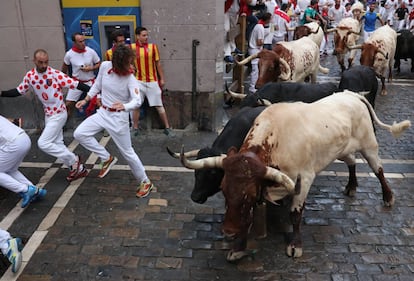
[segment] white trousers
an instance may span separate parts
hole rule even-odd
[[[63,162],[66,166],[71,167],[77,160],[76,155],[68,149],[64,143],[63,134],[63,126],[65,125],[67,118],[67,112],[63,110],[63,112],[49,116],[45,116],[45,127],[40,136],[37,143],[39,148],[46,153],[50,155],[55,157]]]
[[[143,180],[148,180],[144,167],[140,159],[133,149],[130,136],[128,112],[123,111],[119,112],[111,112],[107,111],[101,107],[97,111],[96,113],[90,116],[81,123],[74,132],[74,138],[84,147],[90,151],[95,153],[104,161],[108,160],[111,154],[101,145],[99,143],[94,136],[97,133],[105,129],[109,134],[118,148],[120,153],[126,160],[134,176],[140,184]]]
[[[28,185],[33,185],[31,181],[26,178],[18,169],[21,163],[31,147],[31,141],[29,137],[26,133],[22,131],[15,139],[11,142],[6,143],[0,150],[0,182],[3,187],[15,193],[26,192],[28,189]]]
[[[7,255],[8,243],[7,245],[8,240],[12,238],[8,232],[0,228],[0,248],[3,254],[6,255]]]
[[[259,74],[259,70],[258,66],[259,58],[258,58],[251,60],[252,70],[250,74],[250,78],[249,89],[250,94],[254,93],[258,90],[255,87],[255,85],[258,79]]]
[[[224,48],[224,56],[231,56],[231,52],[235,50],[236,46],[235,39],[236,35],[234,31],[236,29],[238,22],[238,14],[234,14],[228,12],[224,14],[224,29],[225,33]]]

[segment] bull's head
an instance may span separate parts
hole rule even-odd
[[[361,49],[360,64],[376,68],[374,64],[378,64],[382,65],[384,60],[388,60],[388,53],[386,53],[379,49],[378,47],[373,44],[369,43],[363,43],[365,44],[352,46],[351,49]]]
[[[196,169],[218,167],[224,168],[225,173],[221,185],[226,202],[226,212],[222,230],[227,238],[236,239],[234,247],[232,252],[237,252],[245,250],[248,232],[253,222],[253,211],[259,197],[262,197],[263,188],[267,186],[280,186],[280,188],[286,190],[286,195],[297,193],[300,188],[285,174],[275,168],[264,165],[256,154],[250,151],[238,153],[236,148],[232,147],[229,150],[227,155],[212,157],[191,161],[187,159],[182,151],[181,158],[182,163],[186,168]],[[227,258],[232,259],[231,255]]]
[[[277,52],[266,50],[267,49],[260,51],[258,56],[259,58],[258,69],[259,67],[259,73],[258,78],[255,85],[256,89],[260,88],[265,84],[269,82],[276,82],[280,79],[285,81],[290,79],[291,73],[291,69],[287,62],[276,53]],[[281,64],[282,66],[284,71],[282,71]]]

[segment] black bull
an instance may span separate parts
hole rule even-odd
[[[396,48],[396,50],[394,58],[395,58],[394,67],[395,68],[397,69],[397,73],[400,73],[400,59],[411,59],[411,72],[414,72],[414,35],[408,30],[402,30],[398,32],[398,34]]]
[[[249,95],[242,101],[241,106],[245,106],[238,113],[231,118],[213,143],[211,147],[201,148],[197,154],[197,159],[226,154],[229,148],[233,146],[239,149],[243,142],[255,119],[266,107],[257,105],[263,104],[262,100],[265,99],[272,103],[293,101],[299,101],[310,103],[330,95],[339,90],[335,83],[323,83],[317,84],[281,82],[279,83],[268,83],[260,89],[253,95]],[[340,89],[349,89],[356,92],[361,91],[369,91],[367,98],[373,106],[378,87],[378,82],[375,76],[375,72],[371,68],[364,66],[355,66],[343,72],[340,84]],[[195,183],[194,188],[191,194],[191,198],[194,202],[202,204],[206,202],[208,198],[221,191],[220,187],[224,174],[222,169],[214,168],[212,169],[205,169],[195,170]],[[167,151],[174,157],[180,157],[176,155],[167,147]],[[259,107],[251,108],[255,106]]]
[[[239,149],[243,142],[255,119],[266,107],[257,105],[261,103],[256,100],[262,98],[274,103],[278,102],[301,101],[309,103],[315,101],[332,94],[337,90],[337,86],[333,83],[311,84],[282,82],[280,83],[268,83],[256,92],[254,96],[248,96],[247,99],[251,102],[248,107],[246,102],[244,107],[232,118],[228,122],[211,147],[202,148],[197,154],[197,159],[226,154],[229,148],[233,146]],[[195,170],[195,183],[194,188],[191,194],[191,198],[194,202],[202,204],[211,196],[222,190],[219,188],[224,175],[223,169],[207,169]],[[178,157],[168,147],[167,150],[173,157]],[[259,106],[252,108],[249,106]]]

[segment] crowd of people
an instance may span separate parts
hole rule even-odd
[[[404,29],[410,29],[414,34],[414,0],[372,0],[361,2],[362,11],[354,6],[357,0],[232,0],[225,0],[225,33],[226,31],[224,58],[226,64],[232,64],[234,60],[234,55],[239,55],[240,51],[236,46],[234,40],[240,29],[237,24],[240,16],[246,16],[247,25],[246,34],[247,55],[258,52],[264,48],[271,50],[274,45],[281,41],[293,41],[293,33],[296,26],[316,21],[323,29],[325,34],[320,46],[320,56],[328,55],[328,50],[333,44],[333,38],[326,32],[331,28],[336,27],[343,18],[350,17],[358,19],[363,26],[364,42],[375,29],[378,21],[381,25],[387,24],[391,26],[397,31]],[[251,83],[249,89],[250,94],[255,92],[254,84],[257,77],[257,59],[252,61]]]
[[[55,69],[49,66],[49,56],[47,51],[43,49],[36,50],[33,55],[34,68],[28,71],[16,88],[1,91],[1,97],[6,98],[18,97],[33,92],[42,104],[45,116],[45,124],[36,145],[44,152],[56,158],[70,169],[66,178],[69,182],[88,176],[89,172],[83,163],[81,156],[75,154],[65,145],[63,135],[64,128],[75,107],[80,111],[87,109],[88,116],[76,128],[73,135],[76,140],[88,150],[97,154],[101,160],[101,169],[98,175],[99,179],[105,177],[118,159],[100,145],[95,136],[104,129],[113,139],[120,153],[126,160],[137,182],[136,197],[141,198],[148,196],[154,186],[148,177],[140,159],[132,147],[131,134],[138,136],[139,112],[145,98],[151,107],[155,107],[165,128],[163,133],[170,137],[175,135],[169,124],[167,116],[162,100],[162,88],[166,82],[161,64],[158,45],[148,42],[148,31],[144,26],[135,29],[136,42],[132,44],[125,44],[125,34],[116,29],[112,34],[113,47],[104,54],[106,61],[102,62],[97,53],[86,45],[85,36],[79,32],[72,35],[73,46],[66,52],[61,70]],[[47,193],[46,189],[37,187],[18,170],[21,163],[31,147],[31,140],[24,130],[0,114],[0,178],[1,186],[17,194],[22,198],[20,207],[25,208],[31,203],[45,197]],[[13,238],[7,230],[0,229],[0,250],[11,262],[13,272],[17,272],[21,265],[21,258],[22,243],[20,238]],[[68,89],[66,94],[62,89]]]

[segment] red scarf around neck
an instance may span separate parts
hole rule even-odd
[[[86,46],[85,49],[80,49],[75,46],[73,46],[72,49],[73,51],[78,53],[82,53],[86,52]]]

